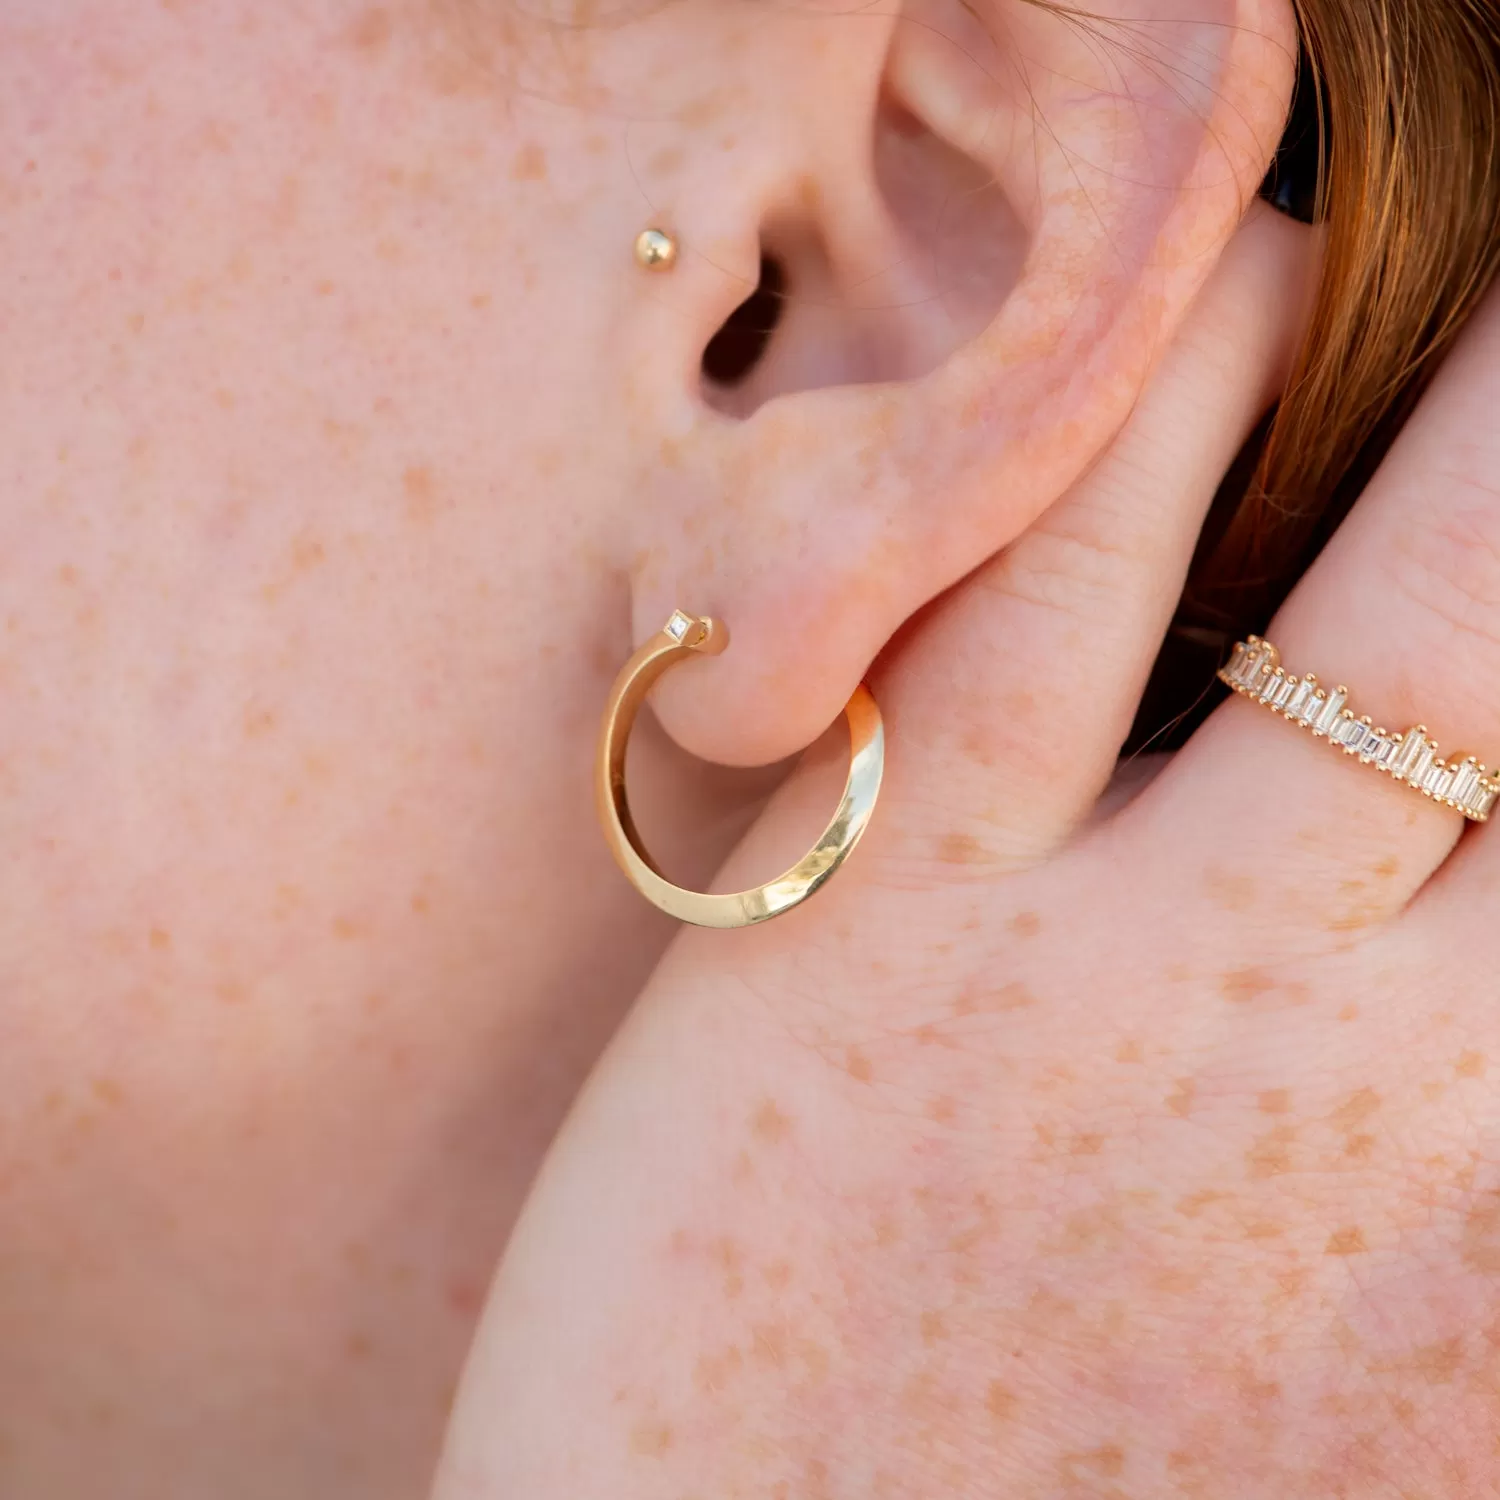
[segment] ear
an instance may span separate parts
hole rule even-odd
[[[731,650],[668,676],[653,701],[668,732],[693,754],[733,764],[769,763],[809,743],[833,721],[870,663],[908,617],[1016,537],[1096,457],[1119,427],[1262,179],[1289,107],[1297,48],[1291,0],[1091,0],[1086,15],[1017,0],[917,0],[894,11],[746,10],[740,0],[711,0],[696,16],[699,73],[712,57],[722,114],[710,131],[688,106],[632,130],[643,185],[682,244],[678,267],[630,304],[623,333],[643,355],[630,396],[656,443],[633,488],[640,502],[626,515],[636,639],[659,630],[675,607],[728,622]],[[733,363],[714,340],[766,261],[782,283],[758,300],[771,332]]]

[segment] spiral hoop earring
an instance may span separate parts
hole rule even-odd
[[[732,929],[765,923],[803,903],[834,875],[857,846],[868,825],[878,798],[884,768],[884,729],[880,711],[868,689],[861,685],[846,706],[851,742],[851,762],[843,797],[831,822],[813,849],[787,873],[763,886],[728,896],[688,891],[667,881],[647,854],[630,814],[624,776],[628,740],[638,712],[653,685],[672,667],[694,656],[715,656],[727,649],[728,633],[722,622],[676,611],[665,627],[634,654],[617,677],[605,712],[596,761],[596,794],[600,819],[608,845],[625,875],[647,899],[674,918],[703,928]]]

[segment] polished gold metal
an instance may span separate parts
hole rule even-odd
[[[1350,691],[1342,685],[1327,693],[1312,674],[1300,679],[1284,672],[1279,651],[1269,642],[1254,636],[1236,646],[1229,662],[1219,671],[1219,678],[1238,693],[1262,704],[1342,750],[1475,822],[1487,822],[1500,796],[1500,781],[1476,758],[1456,752],[1445,759],[1439,757],[1437,743],[1429,738],[1425,726],[1418,725],[1397,736],[1374,724],[1368,716],[1357,718],[1348,706]]]
[[[853,852],[869,824],[879,795],[884,763],[883,717],[868,689],[861,684],[845,708],[851,738],[851,763],[842,800],[831,822],[813,849],[786,874],[752,890],[725,895],[691,892],[667,881],[645,850],[631,815],[625,785],[625,756],[633,724],[653,685],[672,667],[695,656],[715,656],[727,649],[728,633],[722,622],[675,611],[665,627],[632,656],[615,681],[604,716],[596,764],[596,800],[605,837],[618,864],[637,889],[662,910],[684,922],[707,928],[730,929],[761,924],[797,907],[828,882]]]
[[[638,262],[643,268],[654,271],[669,271],[676,263],[678,256],[677,242],[670,234],[658,228],[648,228],[639,235],[635,243],[635,255]]]

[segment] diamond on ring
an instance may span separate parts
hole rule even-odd
[[[1420,724],[1397,736],[1348,708],[1349,690],[1341,686],[1328,694],[1311,674],[1302,679],[1287,673],[1281,664],[1280,652],[1269,642],[1254,636],[1236,645],[1228,663],[1218,673],[1219,678],[1238,693],[1269,708],[1343,751],[1476,822],[1487,822],[1500,796],[1500,780],[1474,757],[1456,754],[1446,759],[1439,756],[1439,746]]]

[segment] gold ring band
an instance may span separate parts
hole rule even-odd
[[[616,679],[605,713],[596,761],[596,796],[603,833],[619,866],[639,891],[663,911],[682,921],[707,928],[728,929],[760,924],[799,906],[824,885],[852,853],[869,823],[877,801],[884,769],[884,734],[882,716],[869,690],[861,684],[845,708],[851,735],[851,761],[844,794],[835,815],[816,845],[797,865],[776,880],[743,893],[720,895],[689,891],[667,881],[647,854],[631,816],[625,785],[625,761],[630,732],[652,686],[671,667],[694,656],[718,656],[728,645],[728,633],[722,622],[675,612],[665,627],[634,654]]]
[[[1315,675],[1299,678],[1284,672],[1279,651],[1269,642],[1254,636],[1236,646],[1229,662],[1219,671],[1218,678],[1238,693],[1262,704],[1342,750],[1475,822],[1487,822],[1500,796],[1500,784],[1476,758],[1456,753],[1445,760],[1438,755],[1439,748],[1421,724],[1395,736],[1366,716],[1358,719],[1348,706],[1350,691],[1342,685],[1329,692],[1319,686]]]

